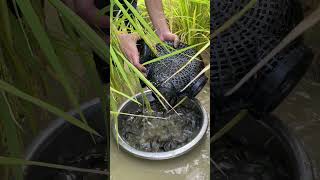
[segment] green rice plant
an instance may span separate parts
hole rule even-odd
[[[141,72],[136,69],[122,53],[121,50],[118,38],[118,33],[135,33],[139,35],[153,51],[156,55],[157,53],[154,46],[159,43],[167,47],[158,37],[153,28],[146,10],[145,3],[143,0],[138,0],[138,9],[136,9],[126,0],[124,1],[127,7],[127,9],[117,0],[111,0],[111,38],[110,53],[111,57],[110,61],[110,85],[112,89],[116,89],[118,92],[111,92],[110,105],[115,125],[117,127],[118,106],[126,100],[129,99],[133,101],[137,101],[132,97],[136,94],[144,91],[140,84],[141,81],[156,94],[159,100],[164,105],[165,109],[167,105],[172,108],[168,102],[161,94],[144,76]],[[172,32],[180,36],[182,42],[189,44],[191,46],[174,52],[165,56],[158,57],[142,65],[146,65],[160,61],[165,58],[181,53],[191,48],[195,48],[199,49],[198,56],[209,48],[210,29],[209,14],[210,5],[210,0],[193,0],[189,1],[169,0],[164,0],[163,3],[164,8],[167,19]],[[149,103],[145,97],[142,106],[148,108]],[[190,61],[195,60],[197,56],[190,57]],[[129,26],[123,22],[130,22]],[[182,69],[188,65],[186,63],[181,69]],[[131,11],[133,15],[130,16],[129,11]],[[173,7],[172,3],[176,3]]]
[[[56,169],[73,171],[77,172],[88,173],[99,174],[104,175],[106,175],[110,174],[108,172],[94,169],[88,169],[80,168],[69,166],[60,165],[47,163],[32,161],[28,161],[16,158],[12,158],[4,157],[0,156],[0,164],[9,165],[22,166],[20,165],[29,166],[37,166],[51,168]]]
[[[182,42],[192,45],[200,43],[209,42],[210,28],[210,0],[163,0],[165,14],[171,31],[179,36]],[[141,11],[142,16],[146,19],[148,19],[147,13],[146,9],[144,5],[144,0],[139,0],[138,3],[139,10]]]
[[[1,95],[0,102],[1,107],[0,124],[1,148],[5,149],[0,159],[0,164],[7,165],[4,169],[5,175],[0,178],[5,180],[14,178],[18,180],[22,179],[22,165],[32,165],[63,169],[75,170],[75,168],[49,164],[42,162],[36,162],[24,161],[22,156],[24,140],[22,133],[32,128],[34,134],[38,132],[38,124],[41,120],[37,113],[41,108],[41,112],[51,113],[64,119],[93,135],[97,133],[86,124],[85,118],[81,115],[82,122],[64,113],[65,108],[58,103],[48,98],[52,80],[59,83],[73,108],[79,109],[79,94],[76,90],[80,87],[72,73],[72,65],[68,64],[66,52],[78,57],[92,86],[96,89],[95,95],[100,96],[105,110],[107,109],[107,86],[100,83],[93,61],[92,51],[105,60],[110,56],[110,105],[111,113],[116,118],[118,105],[127,99],[137,101],[132,96],[137,93],[145,91],[140,84],[140,80],[153,90],[163,104],[167,104],[167,100],[160,93],[126,58],[121,52],[117,38],[117,31],[136,32],[155,52],[154,45],[158,43],[162,43],[153,30],[149,20],[144,17],[142,11],[136,11],[126,0],[127,10],[116,0],[111,1],[110,10],[113,22],[111,26],[112,40],[109,55],[109,49],[98,35],[99,31],[95,32],[79,17],[59,0],[46,0],[45,4],[55,9],[60,16],[59,21],[63,32],[57,32],[51,29],[46,23],[47,15],[43,8],[42,2],[38,0],[25,1],[21,0],[11,0],[15,7],[15,13],[10,10],[6,1],[0,1],[0,50],[0,83]],[[207,26],[201,25],[202,21],[191,21],[189,17],[199,17],[204,12],[210,12],[201,10],[202,4],[210,1],[199,1],[186,2],[183,9],[176,10],[176,15],[167,15],[169,20],[179,16],[177,20],[169,22],[172,31],[180,36],[182,41],[200,49],[199,54],[204,51],[204,45],[208,43],[209,22]],[[124,15],[113,14],[115,8],[120,9]],[[134,13],[134,17],[128,16],[128,8]],[[125,26],[124,21],[131,21],[131,26]],[[157,58],[149,63],[161,61],[161,58]],[[148,101],[143,101],[143,106],[148,107]],[[169,2],[164,1],[165,8],[169,7]],[[15,17],[18,13],[19,8],[22,17]],[[101,13],[108,12],[108,8],[104,8]],[[105,174],[105,172],[97,172],[93,173]],[[92,171],[77,169],[86,172]],[[107,111],[105,115],[107,121]],[[178,31],[179,27],[182,31]]]
[[[109,49],[103,39],[77,15],[59,0],[53,0],[43,1],[48,6],[54,9],[60,16],[59,23],[63,27],[62,32],[53,32],[50,26],[45,22],[48,15],[45,11],[42,1],[37,0],[24,1],[24,0],[4,0],[0,2],[0,64],[0,131],[1,142],[0,145],[0,164],[9,166],[1,166],[0,173],[0,179],[9,180],[14,179],[19,180],[23,180],[22,165],[32,165],[94,173],[105,174],[107,172],[100,172],[93,170],[89,170],[50,164],[43,162],[31,162],[23,160],[25,135],[30,131],[34,134],[39,132],[38,124],[42,121],[49,121],[48,113],[61,117],[72,124],[80,128],[94,136],[99,135],[96,131],[87,125],[84,117],[79,109],[79,98],[81,96],[77,90],[83,88],[75,75],[71,73],[73,66],[65,59],[69,59],[66,54],[71,54],[79,58],[79,62],[85,69],[85,73],[95,89],[95,96],[100,96],[105,111],[106,123],[107,121],[107,113],[106,86],[101,84],[97,73],[93,59],[92,51],[105,60],[109,57]],[[56,81],[62,89],[72,108],[76,108],[82,119],[76,119],[65,112],[66,109],[61,102],[57,102],[50,98],[51,89],[53,81]],[[9,8],[8,2],[12,2],[14,8]],[[39,110],[43,114],[47,116],[39,116]]]

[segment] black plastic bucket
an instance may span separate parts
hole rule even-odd
[[[216,180],[315,180],[313,166],[307,154],[304,146],[294,134],[276,117],[272,115],[262,120],[258,120],[249,115],[244,119],[223,137],[213,144],[211,144],[211,156],[212,160],[211,167],[211,179]]]
[[[94,100],[81,107],[89,125],[99,133],[104,138],[95,137],[95,144],[90,134],[79,128],[74,126],[62,119],[55,120],[52,124],[39,135],[29,147],[26,156],[27,160],[44,162],[89,169],[101,170],[103,171],[108,169],[106,146],[107,146],[106,137],[106,121],[104,118],[100,102],[98,100]],[[88,173],[81,173],[35,166],[29,166],[24,168],[24,180],[106,180],[107,176]],[[71,115],[79,118],[78,114],[71,111]]]

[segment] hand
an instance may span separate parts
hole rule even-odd
[[[110,26],[110,21],[109,16],[104,15],[104,16],[99,15],[99,10],[95,5],[95,0],[63,0],[67,6],[72,9],[81,17],[87,22],[92,25],[98,26],[102,28],[109,28]]]
[[[166,32],[162,32],[158,33],[158,35],[161,41],[170,41],[174,42],[174,47],[177,48],[179,44],[180,41],[178,36],[174,34],[169,31],[164,31]]]
[[[141,64],[140,63],[140,57],[139,52],[137,46],[137,41],[141,38],[136,34],[120,34],[119,37],[120,42],[120,46],[122,51],[133,65],[138,68],[141,72],[145,72],[146,70],[146,68]]]
[[[156,30],[157,34],[162,41],[173,41],[174,43],[174,47],[177,47],[179,43],[179,39],[178,36],[170,32],[165,15],[163,8],[162,0],[145,0],[145,2],[151,21],[153,25]]]

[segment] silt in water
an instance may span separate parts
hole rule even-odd
[[[173,111],[166,112],[158,102],[151,102],[151,104],[153,111],[151,112],[144,109],[139,109],[132,114],[147,116],[143,117],[129,116],[125,119],[119,122],[119,134],[123,137],[125,141],[135,148],[142,151],[149,152],[165,152],[169,151],[174,150],[183,146],[192,140],[198,133],[201,127],[201,112],[192,104],[195,103],[191,100],[187,100],[178,107]]]

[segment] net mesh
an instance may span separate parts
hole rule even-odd
[[[200,57],[198,56],[187,65],[183,70],[178,71],[189,62],[192,57],[196,55],[197,51],[192,48],[183,52],[163,59],[157,62],[150,64],[146,66],[147,70],[147,77],[164,96],[171,102],[176,102],[180,96],[190,94],[186,91],[190,91],[190,88],[189,88],[182,92],[182,91],[201,71],[204,67],[204,64]],[[158,53],[158,57],[164,56],[181,49],[188,47],[186,44],[180,43],[177,48],[173,48],[173,42],[166,42],[171,48],[165,47],[159,44],[156,47]],[[197,82],[195,81],[189,86],[191,87]],[[174,73],[179,72],[176,74]]]
[[[234,86],[242,78],[264,57],[299,23],[302,18],[302,12],[299,3],[294,0],[258,0],[256,5],[252,8],[242,17],[225,31],[212,40],[211,47],[211,79],[213,103],[217,109],[238,109],[249,106],[251,103],[252,97],[263,96],[256,88],[261,86],[267,78],[274,76],[277,72],[278,79],[289,78],[285,74],[291,70],[284,70],[282,75],[278,73],[279,69],[284,67],[293,62],[297,63],[302,61],[307,50],[303,45],[300,38],[294,42],[279,53],[250,80],[231,97],[224,97],[224,94]],[[211,2],[211,6],[213,10],[211,14],[211,27],[213,32],[223,25],[225,22],[235,15],[248,4],[250,0],[216,0]],[[277,88],[280,84],[276,80],[270,88]],[[292,65],[292,69],[297,68]]]

